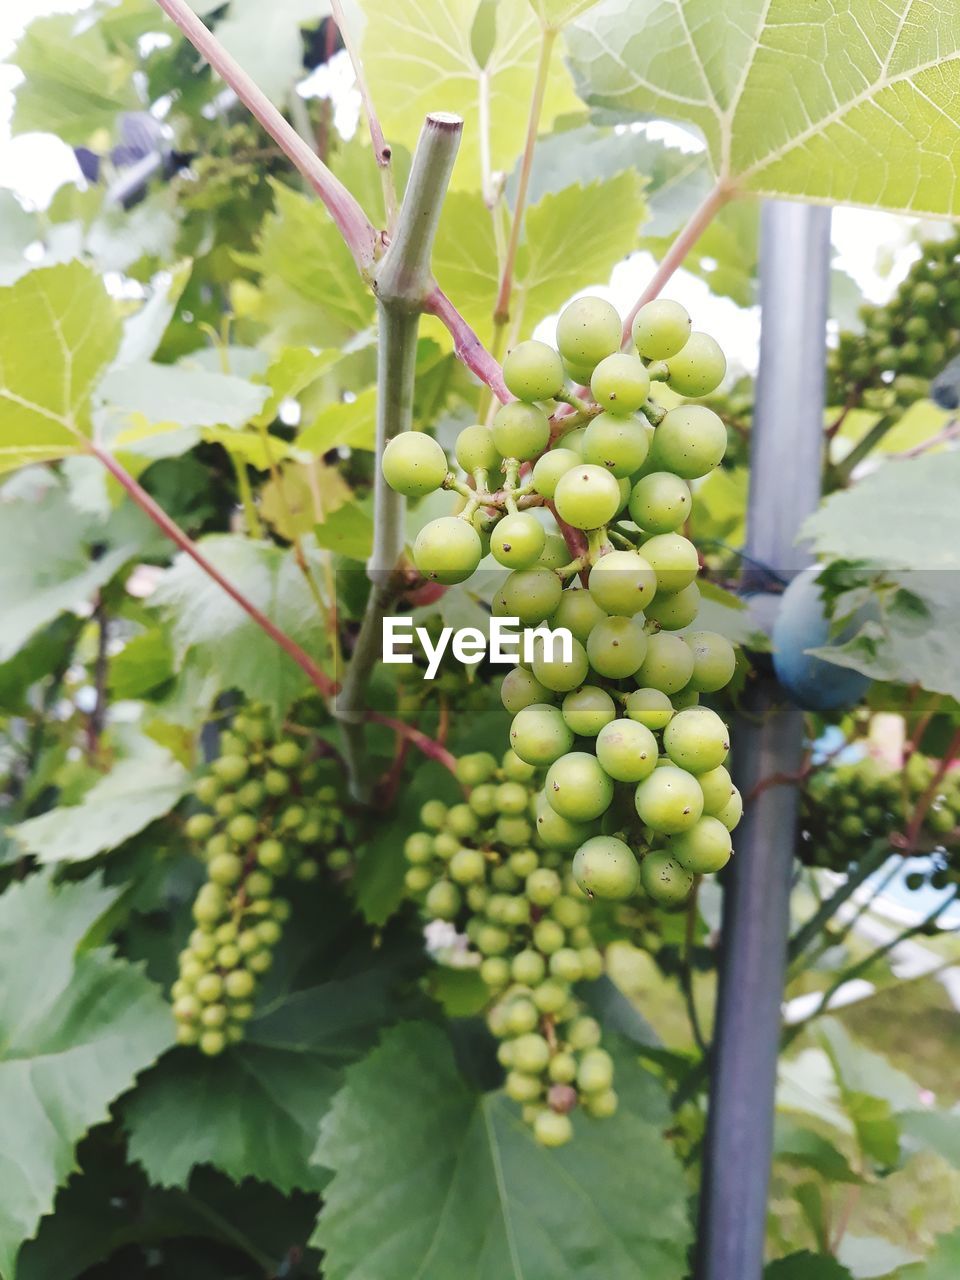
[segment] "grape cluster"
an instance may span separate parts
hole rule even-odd
[[[193,904],[194,929],[179,961],[179,977],[171,990],[179,1044],[195,1045],[211,1057],[242,1038],[244,1024],[252,1017],[258,981],[269,968],[291,908],[288,900],[277,895],[276,883],[287,876],[301,881],[314,879],[320,871],[312,852],[328,848],[327,863],[337,869],[349,861],[349,852],[337,846],[343,822],[335,787],[322,784],[322,766],[291,734],[276,731],[265,709],[255,706],[237,715],[220,740],[220,753],[194,787],[194,797],[203,807],[185,821],[185,835],[200,847],[208,875]]]
[[[405,841],[406,887],[428,918],[458,923],[478,959],[480,976],[490,991],[488,1026],[499,1041],[498,1057],[507,1072],[505,1090],[519,1104],[538,1141],[547,1146],[560,1146],[573,1135],[569,1112],[578,1104],[591,1116],[610,1116],[616,1109],[612,1059],[600,1045],[600,1028],[573,995],[574,983],[600,977],[605,965],[589,928],[589,905],[564,866],[563,854],[538,838],[535,818],[536,770],[508,750],[499,766],[489,753],[474,753],[458,760],[458,778],[470,791],[466,801],[449,807],[437,799],[427,802],[420,813],[422,828]]]
[[[891,849],[899,848],[899,838],[911,828],[915,812],[937,775],[939,762],[915,751],[902,770],[896,770],[869,755],[853,761],[818,770],[811,777],[804,792],[799,855],[807,863],[843,871],[862,856],[868,846],[879,840],[890,840]],[[903,852],[941,853],[943,860],[960,852],[960,768],[947,771],[926,810],[913,847]],[[918,889],[925,879],[918,872],[907,878],[909,886]]]
[[[837,348],[830,353],[828,367],[830,404],[858,404],[883,413],[901,411],[928,393],[929,382],[960,347],[960,232],[943,240],[923,244],[921,256],[912,266],[890,302],[883,306],[866,305],[861,310],[864,334],[842,333]]]

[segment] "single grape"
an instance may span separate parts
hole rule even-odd
[[[643,724],[631,719],[618,719],[607,724],[598,735],[595,749],[598,760],[605,771],[616,781],[636,783],[649,776],[656,768],[658,756],[658,745],[653,733]]]
[[[734,786],[732,795],[725,805],[716,811],[715,815],[729,831],[733,831],[740,822],[743,812],[743,801],[740,793]]]
[[[539,951],[546,956],[550,956],[564,945],[565,939],[565,931],[559,923],[549,918],[543,918],[534,927],[532,936],[534,944]],[[566,989],[564,989],[564,1001],[566,998]],[[538,1007],[543,1008],[538,1000]]]
[[[698,775],[698,781],[704,796],[704,813],[713,817],[727,805],[735,790],[729,771],[722,764]]]
[[[482,556],[482,547],[479,535],[470,523],[455,516],[447,516],[431,520],[420,531],[415,541],[412,555],[417,568],[427,579],[450,585],[464,581],[474,573]]]
[[[389,441],[384,450],[381,464],[384,477],[391,488],[408,497],[423,496],[442,487],[448,471],[447,458],[441,446],[431,437],[422,432],[410,430],[401,433]]]
[[[669,697],[659,689],[649,688],[641,688],[630,693],[625,700],[624,708],[628,717],[652,730],[657,731],[664,728],[672,718],[675,710]]]
[[[572,871],[575,881],[584,893],[604,899],[621,900],[631,897],[636,892],[639,881],[639,866],[633,852],[623,840],[609,836],[597,836],[586,841],[577,851],[573,860]]]
[[[653,850],[644,857],[640,869],[642,886],[651,898],[665,906],[676,906],[686,902],[693,885],[693,877],[664,851]]]
[[[701,817],[703,810],[703,794],[694,776],[673,764],[657,768],[636,787],[635,804],[639,816],[645,824],[664,834],[675,834],[683,831],[694,825]]]
[[[534,1032],[528,1032],[516,1038],[513,1044],[513,1062],[516,1069],[530,1075],[538,1075],[546,1070],[551,1056],[550,1046],[544,1037]]]
[[[577,588],[567,588],[563,593],[557,609],[550,619],[551,629],[566,628],[580,643],[586,643],[590,633],[595,625],[607,616],[606,612],[598,605],[589,591]]]
[[[680,352],[668,359],[668,382],[672,389],[681,395],[689,397],[701,397],[715,390],[723,380],[726,372],[726,360],[718,343],[707,334],[694,331]]]
[[[608,1089],[586,1095],[583,1100],[584,1110],[591,1116],[598,1119],[611,1117],[617,1112],[619,1101],[617,1093],[612,1089]]]
[[[682,305],[674,301],[657,299],[646,304],[637,312],[632,325],[632,338],[640,356],[652,360],[666,360],[680,352],[690,339],[692,326],[690,316]]]
[[[559,604],[562,593],[562,582],[552,570],[538,567],[524,570],[516,570],[510,574],[502,589],[502,594],[506,610],[506,616],[515,617],[526,626],[535,626],[553,614]]]
[[[496,473],[500,471],[502,459],[490,430],[482,424],[472,424],[461,431],[456,439],[455,454],[459,466],[466,472],[471,474],[477,470]]]
[[[564,719],[573,732],[579,736],[596,737],[603,727],[616,718],[616,707],[613,700],[605,690],[597,686],[586,685],[576,691],[568,693],[563,701],[561,710]]]
[[[559,353],[545,343],[535,340],[528,340],[520,343],[508,353],[503,363],[503,378],[508,389],[518,400],[530,403],[551,399],[562,390],[564,383],[564,372]],[[504,456],[516,456],[506,452]]]
[[[695,621],[700,607],[701,599],[700,589],[695,581],[674,594],[657,595],[646,609],[645,614],[648,621],[657,623],[663,631],[678,631],[687,627]]]
[[[535,767],[521,760],[509,747],[502,757],[501,767],[504,777],[512,781],[517,781],[526,783],[532,780],[536,772]]]
[[[727,727],[719,716],[709,708],[697,706],[678,712],[665,729],[663,737],[664,749],[673,762],[690,773],[698,774],[712,770],[723,763],[729,751],[729,733]]]
[[[668,695],[677,693],[684,688],[690,679],[693,669],[693,654],[682,637],[665,632],[660,632],[648,637],[646,656],[636,676],[638,686],[656,689]]]
[[[573,822],[562,816],[552,807],[544,794],[540,793],[536,801],[536,827],[540,842],[547,849],[562,851],[573,851],[592,834],[591,823]]]
[[[620,349],[622,326],[618,311],[608,302],[592,295],[574,300],[564,308],[558,319],[556,338],[559,352],[567,362],[583,371],[594,368],[601,360]]]
[[[635,419],[614,416],[608,413],[602,413],[592,420],[586,429],[583,439],[583,458],[586,463],[602,467],[618,479],[629,476],[640,469],[646,459],[649,448],[648,436],[643,426]]]
[[[600,608],[609,613],[629,617],[644,609],[653,598],[656,590],[656,576],[652,568],[642,556],[633,551],[614,551],[606,554],[591,568],[588,581],[589,593]]]
[[[495,526],[490,543],[492,554],[498,562],[508,568],[521,569],[530,567],[537,562],[543,550],[545,542],[545,530],[535,516],[528,512],[505,515]]]
[[[642,544],[641,553],[654,570],[657,580],[657,593],[665,595],[681,591],[694,581],[699,571],[699,558],[696,548],[692,542],[678,533],[654,535]]]
[[[611,1087],[613,1079],[613,1061],[607,1052],[597,1047],[586,1051],[580,1061],[577,1077],[577,1087],[583,1093],[587,1094],[603,1092]]]
[[[548,534],[545,541],[545,545],[538,562],[538,567],[557,570],[562,568],[570,562],[572,556],[564,538],[561,534]]]
[[[619,416],[627,416],[639,410],[648,397],[650,389],[650,377],[644,364],[637,356],[626,353],[615,352],[602,360],[596,367],[590,380],[591,390],[595,401],[609,413]]]
[[[573,1127],[569,1115],[557,1112],[548,1108],[544,1108],[538,1112],[534,1120],[533,1129],[535,1139],[540,1145],[550,1148],[556,1148],[564,1145],[573,1138]]]
[[[611,616],[597,623],[588,637],[586,652],[591,666],[597,673],[611,679],[620,679],[634,674],[642,664],[647,650],[648,638],[641,623],[632,618],[621,616]]]
[[[574,736],[565,722],[559,708],[544,704],[533,704],[520,710],[513,720],[510,732],[511,747],[521,760],[532,765],[542,766],[551,764],[571,748]]]
[[[726,827],[715,817],[703,816],[695,825],[686,831],[670,837],[669,850],[674,860],[693,875],[715,873],[728,863],[732,850],[731,837]]]
[[[449,862],[449,876],[459,884],[465,884],[478,883],[484,879],[486,864],[483,854],[478,850],[464,846],[458,849]]]
[[[595,465],[583,463],[564,474],[557,484],[554,497],[556,509],[562,520],[576,528],[583,529],[595,529],[605,525],[619,510],[621,499],[620,487],[615,477],[603,468]]]
[[[656,469],[667,471],[687,480],[705,476],[720,463],[726,450],[727,440],[726,428],[717,414],[704,405],[682,405],[668,411],[654,432],[650,461]]]
[[[570,448],[558,447],[545,452],[535,463],[532,474],[532,479],[535,491],[548,500],[553,499],[557,484],[562,476],[581,460],[581,455]]]
[[[610,805],[613,797],[613,783],[593,754],[575,750],[564,755],[550,766],[544,785],[544,792],[551,806],[557,813],[573,822],[588,822],[600,817]]]
[[[493,420],[492,433],[495,446],[502,455],[524,461],[533,459],[545,449],[548,443],[550,430],[547,415],[536,405],[515,401],[501,406]]]
[[[568,692],[582,684],[587,677],[589,666],[587,651],[579,641],[572,639],[571,657],[568,662],[557,656],[546,657],[546,646],[542,644],[538,645],[538,651],[531,668],[535,677],[546,688],[556,692]]]
[[[497,760],[490,752],[481,751],[467,754],[460,757],[457,763],[456,774],[457,778],[464,786],[473,787],[489,781],[494,777],[497,771]]]
[[[633,487],[628,505],[630,518],[644,531],[651,534],[660,534],[673,532],[682,526],[690,514],[692,501],[689,485],[680,477],[670,472],[656,471],[641,477]]]
[[[694,661],[693,671],[690,678],[690,687],[699,692],[715,692],[725,687],[733,677],[736,661],[735,649],[724,636],[712,631],[697,631],[688,633],[685,639],[693,655]]]
[[[568,947],[562,947],[549,958],[549,970],[552,976],[564,982],[575,984],[583,979],[583,966],[579,954],[575,949]]]

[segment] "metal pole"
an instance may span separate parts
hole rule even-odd
[[[725,881],[719,965],[719,986],[700,1206],[696,1280],[761,1280],[774,1121],[774,1101],[789,920],[788,909],[798,797],[794,786],[773,786],[762,790],[749,806],[735,838],[736,853]],[[785,202],[769,202],[762,211],[760,285],[762,316],[760,362],[752,437],[747,553],[776,571],[791,573],[809,562],[809,554],[794,544],[801,524],[819,501],[822,459],[825,347],[830,251],[830,210]],[[802,712],[782,703],[773,675],[761,675],[748,695],[750,722],[739,723],[735,735],[737,785],[748,796],[760,778],[799,768],[803,742]]]

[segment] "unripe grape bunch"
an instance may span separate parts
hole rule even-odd
[[[605,965],[589,927],[590,906],[566,869],[561,851],[545,846],[536,833],[537,771],[508,750],[500,765],[489,753],[474,753],[458,760],[457,776],[469,790],[468,800],[449,807],[437,799],[426,803],[421,812],[422,829],[411,834],[405,844],[406,888],[427,919],[453,922],[464,933],[490,995],[487,1024],[499,1042],[498,1057],[506,1071],[505,1092],[519,1104],[539,1143],[559,1147],[573,1135],[569,1112],[577,1106],[597,1119],[614,1114],[617,1106],[611,1057],[600,1045],[600,1029],[573,994],[574,983],[600,977]]]
[[[252,1016],[260,978],[268,971],[291,909],[289,899],[278,895],[277,886],[285,880],[308,881],[319,875],[318,853],[325,850],[328,863],[335,870],[349,861],[349,852],[337,846],[342,836],[342,816],[335,787],[322,784],[322,767],[299,738],[275,729],[265,709],[254,706],[237,715],[220,740],[220,753],[194,787],[194,799],[201,807],[186,820],[184,831],[207,865],[207,878],[193,904],[194,929],[179,959],[179,976],[171,989],[178,1044],[195,1045],[210,1057],[242,1039],[244,1026]]]
[[[657,383],[685,396],[700,397],[716,389],[726,372],[723,354],[712,337],[692,330],[690,317],[679,303],[658,299],[640,309],[631,328],[635,352],[620,352],[621,319],[603,299],[587,297],[572,302],[558,318],[556,350],[541,341],[522,342],[506,356],[503,380],[516,399],[498,409],[490,429],[477,423],[460,434],[455,455],[475,487],[448,473],[442,449],[427,437],[410,433],[392,440],[383,460],[388,483],[411,495],[444,485],[463,493],[464,509],[426,524],[415,541],[414,560],[421,574],[447,584],[466,580],[477,567],[486,547],[511,572],[492,603],[495,614],[518,618],[524,627],[566,627],[573,637],[572,657],[562,662],[542,648],[538,657],[508,674],[501,697],[511,715],[510,745],[522,762],[547,771],[536,821],[547,846],[573,853],[573,874],[586,894],[624,900],[642,888],[666,906],[683,903],[698,875],[719,870],[731,856],[731,834],[742,807],[725,765],[730,743],[723,720],[699,699],[722,689],[734,675],[735,653],[725,637],[696,625],[700,602],[698,549],[681,532],[692,508],[692,485],[720,465],[728,439],[721,419],[705,405],[682,403],[665,410],[653,397]],[[578,554],[567,553],[565,539],[549,533],[531,507],[548,503]],[[582,399],[569,384],[590,386],[590,399]],[[494,492],[491,477],[502,474],[504,487]]]

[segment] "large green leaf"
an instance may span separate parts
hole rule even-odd
[[[152,599],[170,613],[174,643],[181,660],[191,651],[203,668],[216,676],[222,689],[237,689],[253,700],[263,700],[282,711],[308,686],[305,674],[249,616],[187,556],[179,555],[162,579]],[[279,627],[314,655],[322,650],[325,628],[308,586],[291,553],[272,544],[228,535],[215,535],[200,541],[202,552],[228,580]]]
[[[75,1166],[74,1145],[92,1125],[106,1119],[109,1106],[170,1043],[173,1023],[159,993],[138,969],[113,957],[109,950],[82,951],[80,943],[116,897],[92,879],[57,889],[43,876],[35,876],[6,890],[0,899],[0,970],[5,975],[0,991],[0,1142],[3,1195],[0,1199],[0,1276],[13,1277],[15,1256],[22,1242],[33,1235],[42,1216],[51,1210],[55,1192]]]
[[[481,189],[483,138],[489,147],[489,170],[509,172],[523,147],[529,103],[533,92],[542,30],[527,0],[502,0],[488,11],[496,26],[491,52],[480,62],[470,37],[483,0],[432,0],[428,5],[416,0],[396,0],[386,7],[375,0],[361,0],[367,19],[363,41],[363,58],[370,82],[376,86],[381,120],[387,136],[413,148],[427,113],[439,110],[461,115],[467,123],[452,180],[453,188]],[[577,104],[566,68],[555,55],[539,121],[544,131],[561,113],[574,110]]]
[[[195,1050],[173,1052],[145,1077],[124,1110],[131,1156],[142,1165],[154,1183],[185,1188],[195,1165],[212,1164],[237,1182],[252,1176],[286,1191],[296,1188],[320,1190],[330,1175],[312,1161],[319,1124],[341,1084],[345,1066],[361,1057],[389,1017],[384,971],[331,982],[287,997],[250,1023],[244,1041],[213,1061],[204,1059]]]
[[[146,745],[139,755],[120,762],[85,794],[79,804],[56,808],[11,828],[11,832],[23,849],[45,863],[82,861],[121,844],[170,811],[188,790],[190,777],[186,769],[163,750]]]
[[[140,360],[110,371],[101,382],[99,390],[111,415],[122,421],[132,419],[146,423],[198,427],[223,425],[238,428],[262,410],[269,394],[267,388],[238,377],[189,366],[189,356],[182,365],[156,364]]]
[[[686,1274],[686,1248],[690,1239],[684,1178],[660,1133],[668,1115],[660,1086],[624,1053],[618,1078],[622,1108],[612,1123],[575,1117],[575,1141],[557,1152],[538,1147],[513,1104],[500,1094],[475,1095],[459,1075],[446,1036],[432,1025],[406,1023],[386,1034],[378,1050],[347,1072],[347,1082],[322,1126],[316,1159],[334,1171],[315,1239],[324,1251],[328,1280],[390,1280],[402,1275],[437,1280],[468,1274],[476,1280],[636,1280],[677,1280]]]
[[[899,1118],[902,1131],[905,1138],[935,1151],[960,1170],[960,1111],[945,1112],[937,1110],[919,1111],[901,1113]]]
[[[877,206],[914,213],[951,214],[960,208],[955,174],[960,154],[960,96],[960,15],[954,6],[933,9],[921,0],[852,0],[841,6],[825,6],[806,0],[729,0],[721,6],[710,0],[606,0],[566,31],[577,88],[586,101],[620,120],[662,115],[693,124],[704,135],[715,175],[735,188],[757,194]]]
[[[90,397],[93,386],[118,349],[121,322],[100,278],[78,261],[30,272],[8,287],[0,289],[0,471],[16,468],[27,462],[53,459],[82,450],[82,438],[90,434]]]

